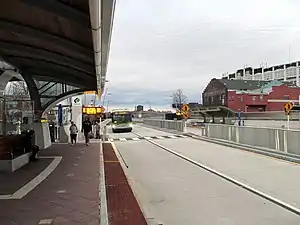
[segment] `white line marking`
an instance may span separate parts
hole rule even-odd
[[[73,164],[74,166],[78,166],[78,164]]]
[[[144,139],[149,140],[153,139],[150,137],[144,137]]]
[[[72,173],[67,174],[68,177],[73,177],[75,175]]]
[[[170,136],[167,137],[174,139],[178,138],[178,137],[170,135]]]
[[[127,141],[127,139],[125,138],[119,138],[120,141]]]
[[[99,184],[99,197],[100,199],[99,210],[100,224],[103,225],[108,225],[108,220],[107,203],[106,192],[105,175],[104,162],[103,147],[102,140],[100,143],[100,152],[99,157],[100,155],[100,160],[99,166],[100,164],[99,173],[100,171]]]
[[[11,199],[11,196],[13,195],[0,195],[0,200],[6,200]]]
[[[60,194],[61,193],[66,193],[66,190],[59,190],[56,192]]]
[[[165,137],[160,136],[156,136],[157,139],[163,139]]]
[[[141,140],[140,139],[135,137],[133,138],[132,139],[132,140],[137,141]]]
[[[151,143],[163,149],[168,152],[177,156],[189,162],[206,170],[224,179],[241,187],[253,193],[270,201],[286,209],[295,213],[296,214],[300,215],[300,209],[293,206],[276,198],[271,196],[252,187],[233,178],[217,171],[213,169],[187,157],[168,148],[153,141],[148,141]]]
[[[52,224],[53,219],[42,219],[44,220],[40,220],[39,223],[40,224]]]
[[[61,156],[57,156],[55,157],[51,157],[54,158],[52,162],[38,175],[25,185],[22,187],[7,199],[21,199],[25,196],[35,188],[51,174],[59,164],[61,162],[62,158]],[[39,157],[42,158],[50,158],[48,157]]]

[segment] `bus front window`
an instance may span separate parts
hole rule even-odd
[[[112,119],[113,119],[113,122],[120,123],[124,123],[131,122],[132,120],[131,115],[127,114],[123,114],[125,115],[114,115]]]

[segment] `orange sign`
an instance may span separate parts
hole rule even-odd
[[[84,94],[96,94],[98,92],[94,91],[85,91]]]
[[[185,112],[188,112],[190,109],[188,105],[189,104],[185,104],[182,106],[182,110]]]
[[[82,113],[84,114],[93,115],[102,113],[103,111],[102,107],[83,107],[82,109]]]

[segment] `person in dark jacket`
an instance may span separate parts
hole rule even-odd
[[[85,142],[88,147],[89,144],[89,135],[91,131],[92,133],[92,123],[90,121],[89,117],[86,117],[85,120],[82,125],[82,129],[81,132],[83,132],[85,137]]]

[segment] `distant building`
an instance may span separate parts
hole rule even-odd
[[[243,112],[274,111],[283,111],[285,103],[289,101],[294,102],[294,104],[299,104],[300,87],[298,87],[291,82],[273,81],[245,80],[212,79],[205,89],[202,94],[203,102],[203,106],[225,106],[236,112],[240,111]]]
[[[189,102],[191,103],[188,103],[190,109],[196,109],[202,106],[201,104],[193,102]]]
[[[136,107],[136,111],[143,111],[143,105],[137,105]]]
[[[222,79],[235,80],[264,80],[271,81],[269,80],[287,81],[291,82],[297,85],[298,86],[300,86],[300,62],[298,61],[296,62],[292,62],[287,64],[283,64],[269,67],[261,67],[255,68],[251,67],[247,67],[240,69],[233,73],[226,73],[222,75]]]

